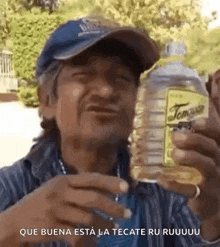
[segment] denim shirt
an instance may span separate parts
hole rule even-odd
[[[98,238],[98,247],[139,247],[143,246],[148,247],[190,247],[211,246],[220,247],[220,242],[212,244],[207,244],[203,242],[199,234],[200,225],[199,220],[195,217],[187,206],[187,202],[185,197],[169,192],[156,184],[138,183],[135,189],[126,195],[119,195],[119,202],[132,210],[132,218],[128,220],[116,219],[120,229],[112,235],[103,235]],[[47,181],[56,176],[62,175],[62,170],[58,158],[58,148],[55,142],[50,139],[44,139],[41,143],[34,146],[26,157],[18,161],[9,167],[5,167],[0,170],[0,211],[3,211],[13,205],[26,195],[32,192]],[[117,163],[120,167],[120,173],[122,178],[128,177],[129,155],[126,149],[120,149],[118,153],[118,158]],[[52,242],[46,246],[55,247],[65,247],[69,246],[67,242],[63,241],[61,242]],[[142,234],[134,234],[137,229],[144,229]],[[44,243],[35,245],[39,247],[44,247]],[[126,229],[124,233],[122,229]],[[133,230],[133,234],[130,232]]]

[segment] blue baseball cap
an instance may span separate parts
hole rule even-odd
[[[159,58],[159,49],[154,43],[146,34],[139,30],[135,28],[129,27],[122,27],[112,22],[107,23],[94,18],[85,17],[74,20],[70,20],[60,26],[52,33],[47,41],[44,46],[41,53],[38,58],[37,62],[36,71],[36,78],[43,74],[42,73],[46,71],[52,61],[57,60],[66,60],[72,58],[77,55],[96,44],[98,42],[105,39],[115,39],[125,44],[128,48],[132,49],[139,58],[142,64],[142,72],[150,68]]]

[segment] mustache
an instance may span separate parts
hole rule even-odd
[[[85,110],[88,111],[94,111],[105,112],[114,113],[118,113],[120,109],[119,108],[117,105],[107,104],[100,104],[94,103],[96,104],[92,103],[89,103],[89,104],[85,106]]]
[[[119,112],[120,108],[120,107],[118,103],[118,97],[114,97],[116,96],[106,99],[105,99],[96,95],[93,95],[83,101],[81,106],[83,110],[105,110],[111,112]]]

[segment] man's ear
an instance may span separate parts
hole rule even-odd
[[[46,91],[42,86],[40,86],[39,85],[38,90],[39,104],[40,102],[39,109],[39,113],[40,117],[44,117],[44,118],[49,120],[55,117],[56,109],[56,102],[55,98],[52,98],[52,100]]]

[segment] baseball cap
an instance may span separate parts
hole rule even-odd
[[[100,21],[100,19],[88,17],[84,17],[74,20],[70,20],[58,27],[50,36],[44,46],[39,56],[37,61],[36,72],[36,77],[39,77],[43,72],[47,70],[52,61],[57,60],[66,60],[78,55],[82,52],[89,48],[93,46],[98,42],[105,39],[115,39],[125,44],[128,48],[132,49],[139,58],[142,64],[142,72],[150,68],[159,58],[159,49],[149,37],[143,32],[135,28],[131,27],[122,27],[117,24],[113,22]]]

